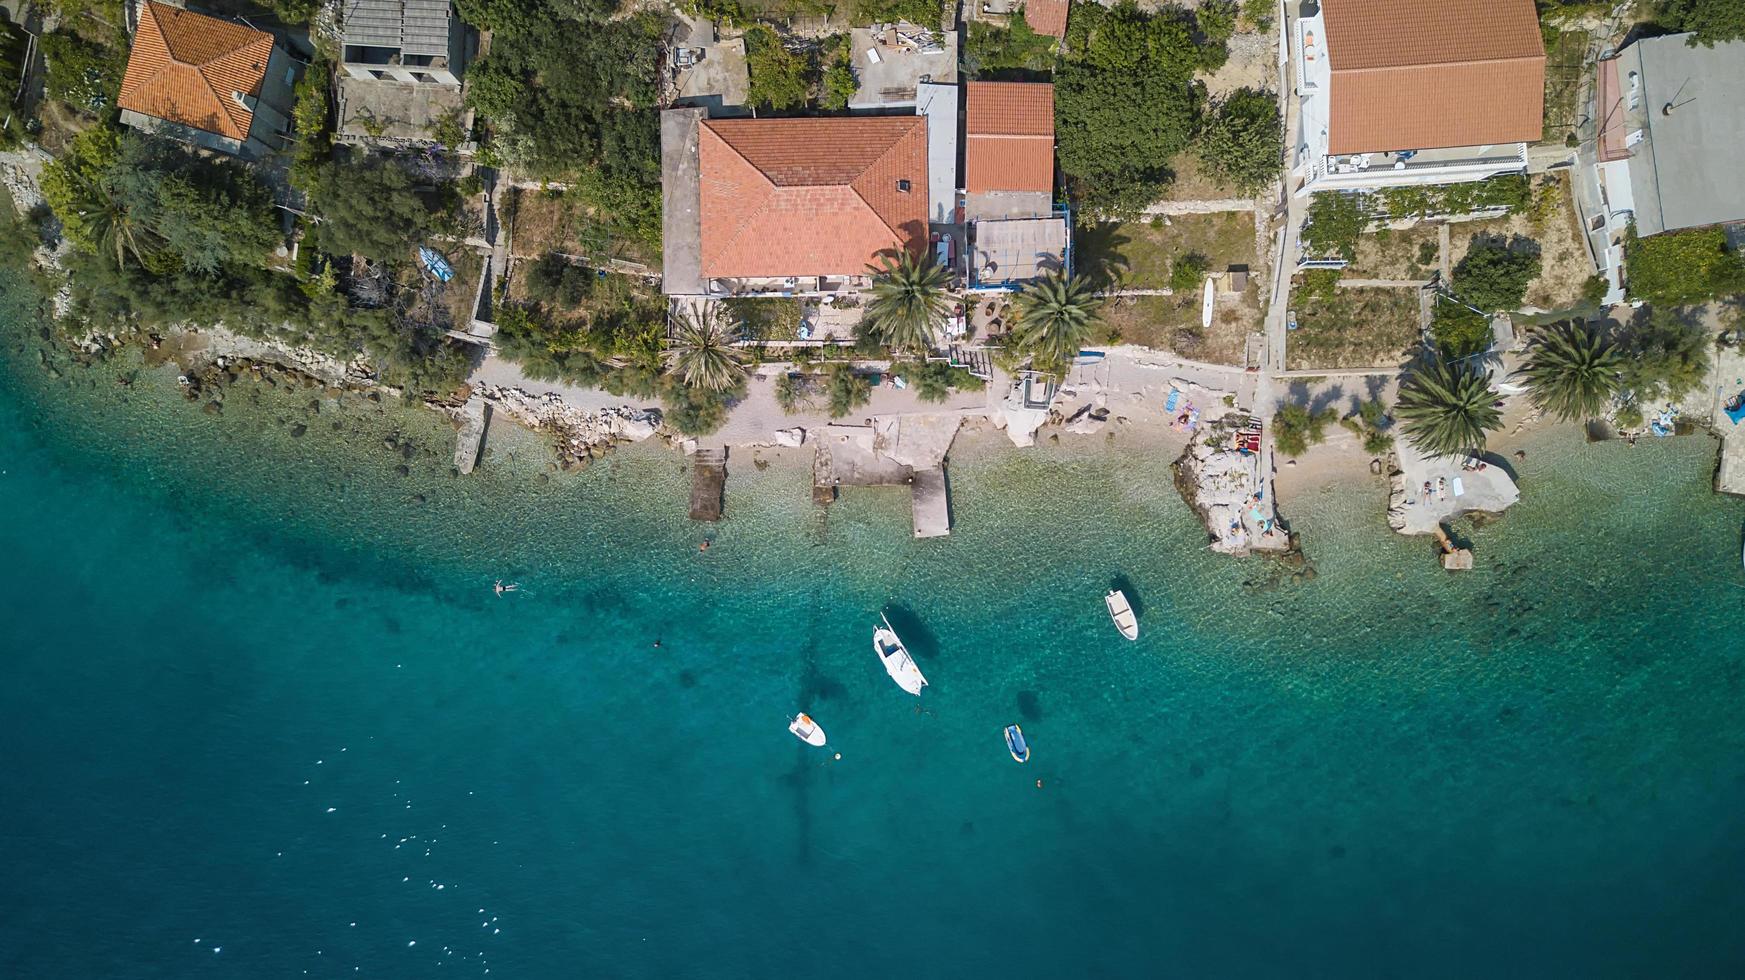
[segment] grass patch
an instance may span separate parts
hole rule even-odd
[[[1287,337],[1287,366],[1291,369],[1324,369],[1368,367],[1398,363],[1419,338],[1417,290],[1406,288],[1356,288],[1332,290],[1329,294],[1300,298],[1296,310],[1299,328]]]
[[[511,193],[513,218],[511,248],[517,258],[536,258],[550,251],[586,256],[592,259],[613,258],[659,266],[659,250],[635,238],[612,234],[596,219],[592,208],[572,193],[553,189],[517,189]]]
[[[1144,222],[1106,223],[1078,232],[1076,269],[1099,283],[1116,283],[1123,288],[1167,288],[1177,257],[1194,253],[1206,257],[1208,270],[1220,273],[1233,264],[1255,266],[1255,240],[1254,217],[1250,211],[1172,216]]]
[[[1543,31],[1546,51],[1543,142],[1564,145],[1574,135],[1580,114],[1578,99],[1583,79],[1584,60],[1589,42],[1588,32],[1577,30],[1560,30],[1546,24]]]
[[[1361,235],[1357,241],[1356,257],[1344,271],[1347,278],[1406,280],[1428,280],[1438,267],[1439,237],[1436,226],[1421,225],[1401,230],[1381,230]]]

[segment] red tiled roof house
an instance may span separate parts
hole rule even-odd
[[[1470,181],[1526,169],[1526,145],[1541,138],[1546,57],[1533,0],[1318,0],[1306,0],[1291,27],[1291,51],[1303,126],[1292,171],[1304,180],[1303,191]]]
[[[1054,92],[1051,83],[969,82],[965,94],[964,154],[965,210],[971,244],[970,289],[1013,289],[1045,272],[1068,266],[1068,219],[1054,206]]]
[[[278,149],[288,128],[297,67],[271,35],[240,24],[148,0],[138,7],[138,22],[118,99],[121,120],[128,125],[213,150],[252,159]]]
[[[830,292],[867,273],[868,266],[900,248],[920,254],[928,242],[928,163],[926,117],[913,115],[824,118],[708,119],[702,109],[673,109],[662,114],[664,289],[674,295]]]

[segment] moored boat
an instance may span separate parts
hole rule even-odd
[[[1019,725],[1014,724],[1006,727],[1004,731],[1004,737],[1010,753],[1015,761],[1022,764],[1028,761],[1030,751]]]
[[[1123,592],[1118,589],[1111,589],[1105,597],[1106,606],[1114,623],[1122,636],[1131,641],[1137,639],[1139,629],[1136,616]]]
[[[918,696],[928,683],[902,642],[885,617],[881,614],[882,626],[874,628],[873,647],[891,678],[906,692]]]
[[[789,727],[789,731],[806,743],[816,747],[820,747],[826,745],[826,736],[824,731],[808,714],[801,712],[792,719]]]

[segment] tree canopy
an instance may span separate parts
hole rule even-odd
[[[1507,243],[1492,239],[1479,239],[1474,242],[1461,262],[1453,268],[1453,293],[1470,306],[1489,312],[1514,310],[1520,306],[1530,284],[1540,275],[1542,260],[1537,244],[1523,240]]]
[[[1659,20],[1673,29],[1694,32],[1694,41],[1710,48],[1718,42],[1745,39],[1745,0],[1661,0]]]
[[[349,256],[355,252],[378,260],[408,260],[411,245],[429,232],[434,221],[430,210],[414,191],[410,177],[404,169],[390,161],[364,154],[348,154],[326,164],[319,181],[315,204],[323,220],[316,227],[318,244],[330,254]]]
[[[1111,8],[1082,3],[1073,10],[1073,55],[1064,62],[1055,76],[1056,118],[1059,163],[1081,208],[1092,216],[1132,216],[1157,199],[1174,176],[1168,164],[1172,155],[1190,144],[1203,96],[1192,77],[1200,61],[1189,22],[1168,12],[1144,13],[1130,0]]]
[[[1209,172],[1244,193],[1254,193],[1279,177],[1283,155],[1283,129],[1276,96],[1271,93],[1245,88],[1233,93],[1213,107],[1196,145],[1198,155]]]

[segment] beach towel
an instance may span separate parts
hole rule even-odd
[[[1464,491],[1463,482],[1460,477],[1456,477],[1451,480],[1451,485],[1455,498],[1463,495]]]
[[[1165,412],[1174,412],[1179,404],[1181,396],[1181,392],[1176,389],[1172,389],[1166,401],[1165,408]]]

